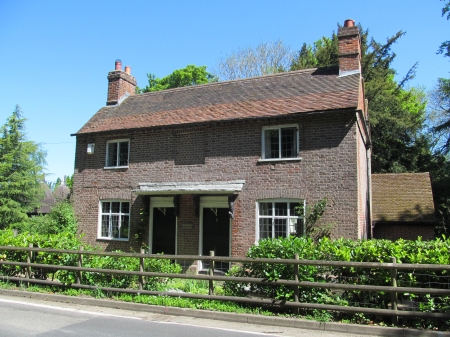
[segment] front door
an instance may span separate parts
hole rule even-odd
[[[160,207],[156,208],[156,206],[153,210],[153,236],[152,253],[154,254],[163,253],[167,255],[175,255],[176,229],[176,224],[175,207]]]
[[[203,210],[203,250],[202,255],[206,256],[210,255],[210,251],[214,251],[216,256],[229,256],[230,229],[229,224],[229,208],[219,208],[205,207]]]
[[[229,209],[219,204],[220,208],[213,204],[209,206],[205,205],[201,208],[202,216],[202,247],[201,254],[204,256],[210,256],[210,251],[214,251],[214,256],[230,256],[230,226]],[[229,263],[225,262],[215,262],[214,270],[225,272],[229,269]],[[209,261],[202,261],[202,270],[209,269]]]

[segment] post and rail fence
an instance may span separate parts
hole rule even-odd
[[[320,260],[300,260],[297,253],[293,259],[281,259],[230,257],[214,256],[213,250],[209,256],[147,254],[142,250],[138,253],[91,251],[83,250],[83,246],[78,250],[69,250],[42,248],[33,247],[31,243],[29,247],[0,246],[0,251],[16,251],[27,252],[26,262],[0,259],[0,266],[18,266],[25,272],[17,276],[0,275],[0,280],[5,281],[21,282],[27,285],[31,283],[44,285],[68,287],[78,289],[100,290],[107,292],[176,297],[209,300],[229,301],[263,306],[268,305],[286,307],[296,312],[300,309],[310,309],[357,313],[385,316],[391,316],[394,324],[398,321],[398,317],[442,319],[450,320],[450,314],[446,312],[423,312],[407,310],[399,310],[398,303],[398,294],[406,293],[419,294],[426,294],[432,296],[450,296],[450,286],[446,289],[435,288],[401,287],[397,286],[397,276],[398,270],[408,270],[440,272],[450,272],[450,265],[426,264],[409,264],[397,263],[394,257],[391,263],[326,261]],[[350,284],[330,282],[325,283],[319,282],[301,281],[299,275],[299,270],[301,266],[383,269],[390,270],[391,286]],[[299,298],[299,291],[301,287],[312,288],[320,288],[332,290],[391,293],[390,309],[384,309],[352,306],[309,303],[302,303]],[[277,264],[294,265],[294,280],[280,279],[270,281],[266,278],[261,278],[226,276],[214,276],[214,262],[264,264]],[[225,282],[240,282],[248,284],[281,285],[292,287],[294,291],[294,302],[281,300],[218,295],[214,295],[214,282]],[[174,292],[176,291],[158,291],[144,290],[145,278],[176,278],[208,281],[209,287],[209,295]],[[145,271],[144,259],[163,259],[193,261],[198,260],[209,261],[209,272],[205,274],[183,274],[152,272]],[[84,272],[134,276],[138,277],[137,289],[104,287],[82,284],[82,276]],[[139,259],[139,271],[132,271],[83,267],[83,255],[135,258]],[[78,255],[77,266],[56,265],[33,263],[33,253],[66,254],[73,254]],[[70,271],[76,273],[76,282],[68,284],[53,280],[34,278],[33,271],[51,270],[56,271],[61,270]]]

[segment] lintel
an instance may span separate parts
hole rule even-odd
[[[242,190],[245,180],[236,180],[232,181],[224,181],[202,182],[171,182],[149,183],[138,183],[139,188],[132,191],[139,195],[157,194],[161,195],[168,194],[216,194],[220,193],[233,194],[237,194]]]

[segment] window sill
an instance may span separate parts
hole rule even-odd
[[[104,167],[105,170],[122,169],[127,169],[130,167],[128,166],[110,166],[108,167]]]
[[[294,157],[292,158],[276,158],[264,159],[262,158],[258,159],[258,162],[276,162],[293,161],[301,161],[302,159],[302,157]]]
[[[123,242],[129,241],[129,238],[125,239],[108,238],[106,237],[97,237],[97,240],[112,241],[125,241]]]

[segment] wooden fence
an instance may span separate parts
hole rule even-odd
[[[450,314],[438,312],[423,312],[403,310],[398,310],[397,293],[427,294],[437,296],[450,296],[450,289],[407,287],[397,287],[397,276],[398,270],[450,271],[450,265],[424,264],[410,264],[396,263],[395,258],[389,263],[328,261],[314,260],[299,260],[297,253],[293,259],[281,259],[225,257],[214,256],[213,251],[210,256],[184,255],[167,255],[145,254],[143,250],[139,253],[84,251],[82,246],[79,250],[68,250],[41,248],[32,247],[30,243],[29,247],[0,246],[0,251],[27,251],[27,261],[14,261],[0,260],[0,265],[20,266],[25,270],[24,274],[19,276],[0,276],[0,280],[70,287],[78,289],[87,289],[121,293],[149,295],[158,295],[187,298],[210,300],[230,301],[240,303],[248,303],[261,306],[268,305],[273,305],[296,309],[312,309],[391,316],[395,324],[399,317],[443,319],[450,319]],[[364,285],[312,282],[299,280],[299,266],[323,266],[379,269],[387,269],[391,271],[391,286]],[[352,291],[387,292],[391,294],[391,309],[378,309],[363,307],[332,305],[299,302],[299,287],[333,289]],[[256,278],[225,276],[214,276],[214,262],[243,263],[285,264],[294,266],[294,280],[280,279],[271,282],[265,278]],[[227,281],[271,285],[285,285],[294,288],[294,302],[278,300],[230,296],[219,296],[214,294],[214,283],[218,281]],[[188,279],[209,281],[209,295],[184,293],[169,291],[164,292],[144,290],[144,277],[156,277]],[[180,274],[174,274],[154,272],[145,272],[144,267],[144,259],[196,260],[209,261],[210,268],[208,275]],[[82,284],[82,272],[87,272],[134,276],[138,276],[139,282],[138,289],[130,289],[103,287]],[[130,257],[139,259],[139,271],[88,268],[83,266],[83,255],[88,255],[118,257]],[[33,256],[35,252],[78,255],[78,266],[53,265],[33,263]],[[34,272],[42,269],[55,271],[59,270],[74,271],[77,276],[76,282],[67,285],[60,282],[34,278]]]

